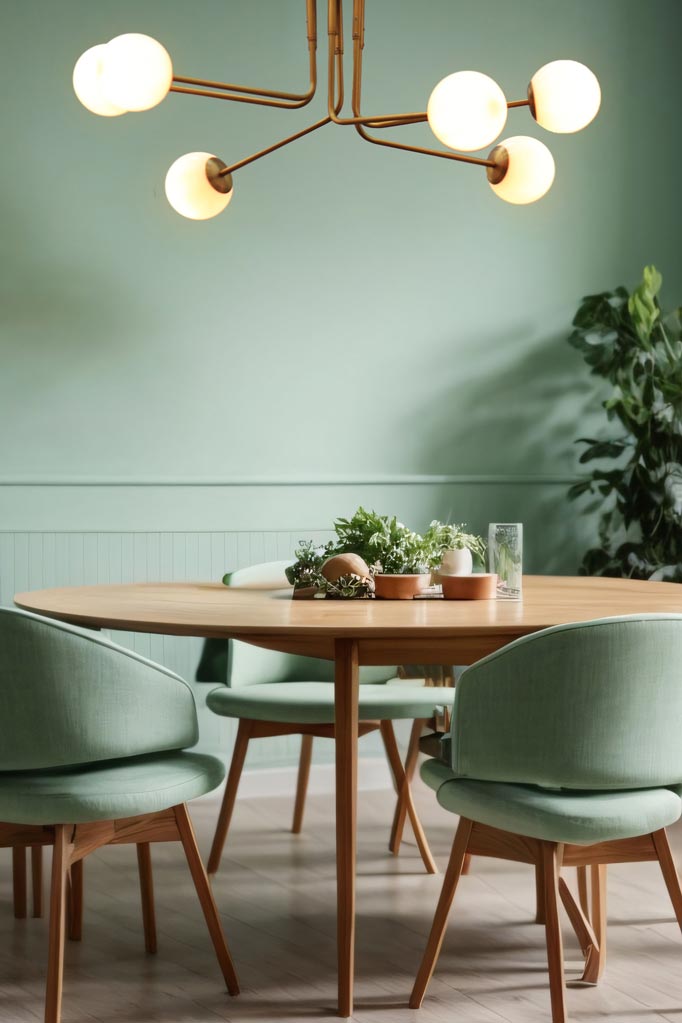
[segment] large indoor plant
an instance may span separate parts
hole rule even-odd
[[[679,309],[663,318],[658,299],[663,278],[652,265],[645,268],[642,281],[631,294],[623,287],[584,299],[575,318],[570,343],[581,351],[593,374],[606,379],[612,391],[603,403],[608,419],[616,427],[598,438],[581,438],[578,442],[587,445],[579,461],[600,463],[587,479],[571,487],[572,499],[589,492],[597,498],[599,511],[599,543],[585,553],[581,568],[583,574],[682,581],[682,336]]]

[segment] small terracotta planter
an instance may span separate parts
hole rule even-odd
[[[466,576],[442,575],[441,580],[444,598],[456,600],[487,600],[496,598],[497,574],[479,573]]]
[[[411,599],[430,586],[431,574],[427,572],[422,574],[397,575],[383,574],[378,574],[374,576],[375,592],[375,597],[381,599]]]

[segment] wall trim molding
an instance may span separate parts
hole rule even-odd
[[[336,476],[322,476],[315,478],[292,476],[240,476],[220,478],[160,477],[156,478],[114,477],[0,477],[0,487],[12,488],[31,487],[104,488],[109,487],[181,488],[294,487],[309,488],[370,485],[385,486],[477,485],[571,485],[584,477],[573,474],[399,474],[346,476],[341,474]]]

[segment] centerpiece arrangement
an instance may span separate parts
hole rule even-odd
[[[485,546],[482,538],[466,532],[464,527],[433,521],[423,535],[417,533],[393,517],[381,515],[360,507],[350,519],[340,518],[333,523],[335,538],[320,546],[308,540],[301,541],[295,551],[296,562],[287,569],[287,578],[294,588],[294,597],[365,598],[409,599],[421,593],[431,585],[433,573],[452,575],[472,573],[474,558],[484,560]]]

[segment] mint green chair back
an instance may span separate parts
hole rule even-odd
[[[244,687],[264,683],[314,681],[331,683],[334,679],[334,663],[326,660],[271,651],[238,641],[207,640],[205,644],[196,677],[201,682],[221,682],[232,688]],[[226,578],[230,587],[253,589],[292,589],[284,573],[292,560],[262,563],[230,573]],[[380,683],[396,675],[395,667],[371,667],[361,669],[361,683]]]
[[[604,619],[556,627],[522,638],[474,664],[464,672],[457,686],[453,718],[451,756],[456,777],[583,790],[615,790],[678,785],[682,780],[682,615],[663,614]]]
[[[32,770],[84,764],[186,748],[198,741],[198,724],[193,693],[189,685],[175,674],[92,632],[15,609],[0,608],[0,771]]]

